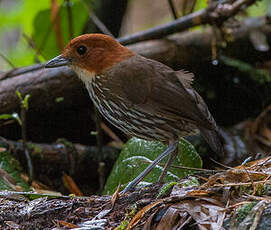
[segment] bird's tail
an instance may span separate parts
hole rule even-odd
[[[225,153],[223,141],[223,136],[222,138],[220,131],[219,133],[219,129],[215,130],[211,130],[203,128],[200,128],[200,131],[201,135],[209,145],[214,152],[219,156],[223,156]]]

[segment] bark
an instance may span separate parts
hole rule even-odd
[[[30,108],[34,108],[37,110],[46,108],[50,108],[56,105],[56,99],[60,97],[64,97],[65,104],[68,106],[75,102],[76,97],[82,97],[83,93],[82,86],[79,81],[75,75],[70,69],[66,68],[50,69],[45,69],[43,68],[38,70],[29,72],[25,74],[19,75],[5,79],[0,82],[0,113],[8,113],[18,111],[20,102],[16,94],[16,90],[20,91],[21,95],[31,94],[30,104]]]
[[[113,196],[102,196],[78,197],[36,194],[24,192],[0,192],[0,207],[1,211],[0,220],[1,229],[5,230],[14,229],[20,229],[24,230],[31,229],[69,229],[73,228],[82,229],[114,229],[121,224],[125,226],[122,222],[127,223],[136,214],[135,213],[151,203],[155,200],[161,186],[157,185],[152,186],[126,195],[111,197]],[[125,217],[129,212],[132,217]],[[104,221],[104,227],[100,224]],[[143,229],[139,227],[135,229]],[[112,207],[112,202],[115,205]]]

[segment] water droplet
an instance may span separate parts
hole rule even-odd
[[[213,59],[215,60],[212,60],[212,64],[216,66],[217,64],[218,66],[219,61],[217,59]]]
[[[234,77],[233,80],[234,83],[237,84],[240,82],[239,78]]]

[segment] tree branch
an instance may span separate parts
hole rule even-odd
[[[172,0],[168,0],[168,3],[170,7],[170,9],[174,19],[177,19],[178,17],[175,9],[174,2],[173,4]]]
[[[206,8],[202,10],[198,11],[182,17],[170,23],[164,25],[158,26],[148,30],[131,35],[126,36],[118,39],[119,42],[124,45],[132,44],[137,42],[160,38],[173,33],[180,32],[192,27],[200,25],[211,24],[217,24],[221,25],[224,22],[229,18],[237,14],[241,10],[246,7],[256,2],[256,0],[238,0],[231,5],[222,1],[219,3],[215,2],[211,4]]]
[[[82,166],[87,167],[91,166],[97,169],[99,166],[99,152],[98,147],[94,146],[87,146],[79,144],[74,144],[66,141],[66,145],[64,141],[56,143],[47,144],[27,142],[25,144],[30,151],[33,160],[34,166],[37,171],[44,171],[49,164],[50,166],[54,165],[58,167],[50,167],[51,174],[57,171],[60,175],[64,171],[69,171],[71,166],[71,160],[75,161],[76,167],[74,167],[82,171],[90,171],[90,168],[82,168]],[[24,143],[5,139],[0,136],[0,145],[4,147],[9,151],[16,154],[21,158],[24,152]],[[109,161],[113,162],[116,158],[119,150],[115,148],[105,146],[101,148],[107,162]],[[98,175],[97,170],[92,170],[92,173]],[[72,154],[72,160],[70,154]],[[19,159],[23,161],[24,159]],[[73,151],[73,153],[70,152]]]

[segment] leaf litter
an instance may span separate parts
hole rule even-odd
[[[267,209],[271,209],[271,197],[269,192],[271,184],[271,156],[266,158],[254,161],[214,174],[203,180],[201,175],[197,178],[201,183],[199,186],[192,182],[190,187],[186,180],[195,180],[195,176],[183,180],[174,186],[169,196],[156,200],[138,212],[129,224],[127,229],[140,229],[139,226],[143,226],[144,230],[149,230],[154,229],[158,230],[163,229],[194,229],[207,230],[211,229],[215,230],[220,229],[269,229],[267,228],[257,228],[264,225],[261,221],[261,217]],[[243,219],[235,218],[241,215],[246,215]]]
[[[270,223],[271,203],[271,156],[263,159],[246,163],[246,164],[224,170],[219,170],[215,175],[210,171],[206,174],[189,176],[176,183],[172,183],[164,186],[156,184],[142,188],[130,193],[120,194],[118,187],[113,196],[70,197],[66,196],[41,196],[25,192],[11,192],[0,195],[1,202],[0,207],[3,212],[0,216],[0,220],[6,227],[1,229],[9,229],[13,226],[19,225],[21,229],[28,229],[34,222],[37,230],[41,226],[48,226],[44,229],[112,229],[118,230],[125,229],[142,229],[147,230],[158,229],[198,229],[202,230],[217,229],[247,229],[251,230],[258,229],[267,229],[271,226],[265,227]],[[13,199],[12,193],[25,197],[25,199]],[[13,206],[12,210],[7,209]]]

